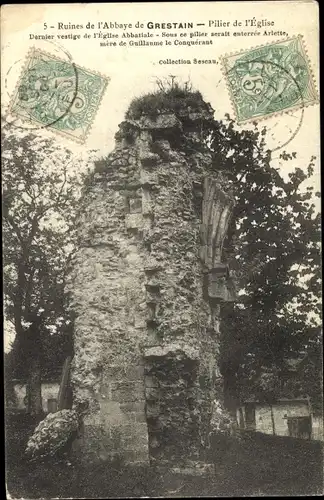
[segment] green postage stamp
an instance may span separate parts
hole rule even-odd
[[[319,102],[313,76],[301,35],[291,38],[222,57],[222,64],[223,70],[238,123],[265,118],[283,112],[305,107]]]
[[[65,61],[41,50],[33,48],[28,54],[22,71],[14,92],[9,109],[10,113],[32,124],[37,128],[50,128],[80,143],[85,141],[100,104],[102,98],[110,79],[98,73],[79,66],[69,61]]]

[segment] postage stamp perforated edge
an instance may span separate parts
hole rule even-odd
[[[242,49],[238,51],[227,53],[220,57],[221,65],[221,71],[224,77],[231,104],[232,109],[235,115],[238,125],[249,123],[264,121],[276,116],[281,116],[285,114],[289,114],[299,109],[303,109],[319,103],[319,94],[317,86],[315,82],[315,77],[307,49],[302,35],[298,34],[298,35],[280,40],[272,41],[262,44],[257,45],[247,49]],[[304,52],[312,86],[316,97],[312,101],[305,103],[303,102],[289,108],[264,115],[248,118],[244,120],[239,120],[234,97],[232,94],[232,90],[228,80],[227,59],[245,54],[251,51],[289,41],[299,39],[301,43]]]
[[[63,137],[68,138],[79,144],[84,144],[90,133],[98,110],[99,110],[104,95],[111,78],[103,73],[85,67],[70,61],[71,65],[75,64],[75,68],[85,71],[90,74],[101,78],[104,83],[102,91],[97,103],[96,111],[93,115],[92,119],[86,130],[85,134],[83,136],[79,137],[68,132],[49,126],[44,125],[42,122],[28,119],[27,117],[18,113],[13,110],[15,100],[19,87],[24,75],[28,68],[32,56],[37,52],[45,56],[61,62],[66,62],[65,60],[43,49],[31,46],[25,56],[25,59],[15,86],[11,94],[8,106],[7,107],[7,114],[11,114],[20,119],[22,123],[33,125],[34,124],[39,124],[43,126],[39,128],[50,130],[53,133]]]

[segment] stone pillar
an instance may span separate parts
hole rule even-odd
[[[75,317],[74,340],[75,355],[73,361],[71,374],[75,405],[85,401],[89,406],[84,422],[83,436],[80,443],[81,453],[85,460],[107,460],[118,456],[122,461],[136,463],[148,463],[148,435],[145,414],[144,368],[141,345],[146,336],[146,317],[144,251],[141,241],[144,221],[140,175],[137,159],[137,151],[134,146],[120,147],[117,142],[117,148],[106,160],[97,165],[83,200],[84,208],[80,225],[80,245],[73,262],[70,282],[71,302]]]
[[[216,283],[225,276],[220,257],[231,205],[228,198],[213,180],[206,182],[212,166],[207,149],[194,147],[191,154],[183,145],[195,127],[200,130],[199,120],[206,119],[204,114],[184,112],[180,118],[174,114],[161,113],[153,119],[145,116],[137,120],[125,120],[116,136],[116,148],[106,159],[97,164],[84,197],[82,215],[79,222],[80,245],[73,262],[68,288],[75,317],[74,345],[75,354],[72,366],[72,380],[75,405],[86,402],[88,406],[80,447],[85,460],[110,459],[117,455],[126,462],[145,463],[152,459],[182,460],[199,457],[199,449],[204,442],[211,415],[211,402],[215,395],[215,383],[219,342],[219,299]],[[210,203],[201,204],[206,193]]]

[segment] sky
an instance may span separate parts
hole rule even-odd
[[[29,48],[35,47],[68,61],[70,57],[75,64],[108,76],[110,80],[86,143],[81,146],[50,131],[38,132],[46,136],[55,137],[59,144],[68,148],[78,155],[90,149],[98,150],[98,156],[105,156],[114,148],[114,135],[132,99],[156,89],[156,78],[166,78],[170,75],[175,75],[179,84],[189,80],[193,87],[201,92],[205,100],[211,104],[215,111],[215,119],[222,119],[227,112],[234,117],[226,76],[222,71],[221,58],[236,52],[302,34],[313,76],[316,86],[319,79],[318,7],[316,2],[301,1],[297,2],[199,2],[100,4],[70,4],[8,5],[1,8],[1,35],[2,65],[1,74],[2,112],[6,114],[10,100],[24,66]],[[287,36],[232,37],[234,27],[230,28],[231,37],[214,37],[212,45],[204,46],[120,47],[101,47],[93,35],[98,29],[90,31],[86,29],[62,30],[59,23],[79,25],[102,22],[133,25],[128,31],[134,33],[151,31],[146,28],[148,22],[187,22],[204,23],[205,27],[188,30],[188,36],[195,32],[208,32],[209,40],[213,31],[220,31],[220,28],[210,28],[209,23],[242,22],[253,19],[273,22],[276,33],[285,32]],[[279,167],[286,178],[292,166],[306,169],[311,155],[317,156],[314,176],[310,182],[320,191],[320,130],[319,105],[314,105],[267,119],[261,122],[268,127],[267,146],[271,149],[279,148],[285,142],[290,141],[283,149],[297,152],[297,162],[280,162],[279,156],[282,148],[273,152],[273,165]],[[53,42],[38,40],[32,37],[49,32],[49,25],[55,26],[50,32],[55,35],[81,33],[81,40],[57,39]],[[160,61],[184,59],[195,59],[216,60],[216,64],[167,64]],[[102,32],[122,36],[124,29],[114,28]],[[152,30],[161,37],[162,32],[175,33],[180,37],[180,30]],[[206,38],[195,34],[192,39],[201,40]],[[142,23],[144,28],[139,30],[134,27],[138,23]],[[91,38],[83,38],[87,33],[91,33]],[[248,123],[244,128],[253,127]],[[46,22],[47,30],[43,29]]]
[[[233,114],[226,78],[222,72],[220,58],[235,52],[282,39],[279,35],[272,37],[214,37],[212,46],[130,47],[98,47],[98,39],[83,39],[83,34],[99,32],[96,30],[67,30],[54,29],[50,33],[82,33],[81,40],[57,40],[51,41],[29,40],[30,35],[48,33],[43,27],[44,22],[58,26],[60,22],[86,25],[90,20],[96,26],[98,22],[130,23],[134,26],[139,20],[145,27],[147,22],[176,21],[200,21],[207,25],[211,21],[245,20],[251,18],[273,21],[275,30],[284,30],[288,37],[302,35],[316,84],[318,82],[319,62],[317,2],[211,2],[169,3],[159,2],[152,4],[138,3],[124,4],[95,4],[6,6],[7,10],[2,9],[2,89],[3,109],[8,104],[12,92],[15,87],[29,48],[34,47],[48,51],[65,60],[70,56],[75,64],[100,72],[111,79],[94,122],[86,147],[100,150],[105,155],[113,148],[113,137],[132,98],[156,89],[156,77],[163,78],[171,74],[176,76],[178,81],[191,81],[194,88],[198,89],[215,110],[215,117],[220,119],[227,113]],[[299,157],[306,160],[319,149],[319,106],[315,105],[305,109],[264,120],[271,132],[268,139],[270,150],[290,139],[300,125],[300,129],[287,148],[298,152]],[[170,65],[159,63],[171,59],[192,59],[216,59],[217,64]],[[220,31],[215,28],[195,28],[187,33],[208,32],[208,40],[212,31]],[[167,35],[178,33],[182,30],[153,30],[154,34],[168,31]],[[101,32],[122,35],[124,30],[112,29]],[[146,28],[139,30],[133,28],[128,30],[133,33],[153,31]],[[194,37],[193,40],[203,40],[205,37]],[[70,140],[67,145],[74,147]],[[166,36],[166,40],[174,39]]]

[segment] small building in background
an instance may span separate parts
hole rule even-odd
[[[27,408],[26,383],[25,381],[15,379],[11,381],[12,385],[11,397],[7,399],[7,408],[9,411],[26,412]],[[42,407],[44,413],[49,413],[57,411],[58,396],[59,390],[59,384],[58,380],[48,380],[41,383]]]
[[[298,398],[294,399],[282,398],[271,404],[255,400],[246,400],[237,410],[237,422],[240,429],[261,432],[267,434],[282,436],[288,436],[303,439],[308,439],[323,440],[323,417],[313,414],[308,398]]]

